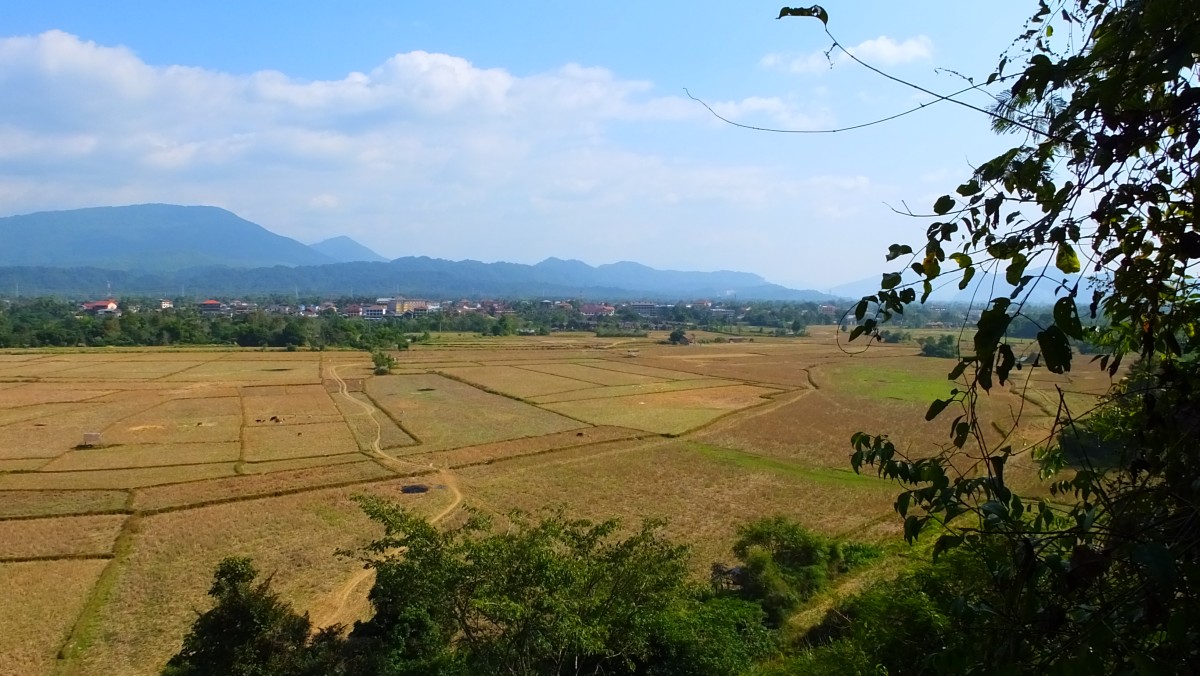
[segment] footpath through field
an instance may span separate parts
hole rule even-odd
[[[373,581],[375,572],[373,568],[364,568],[331,594],[316,602],[310,612],[314,630],[336,624],[352,624],[366,603],[367,590]],[[371,445],[371,453],[381,463],[405,475],[409,473],[403,468],[422,467],[416,463],[393,457],[383,452],[380,445],[381,427],[376,415],[380,411],[374,406],[350,395],[348,385],[337,371],[342,365],[335,366],[331,365],[327,371],[337,383],[339,395],[361,408],[376,430]],[[436,524],[454,512],[462,503],[463,497],[454,474],[444,467],[437,470],[437,476],[451,493],[453,499],[451,503],[431,518],[430,522]]]

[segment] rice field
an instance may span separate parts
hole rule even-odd
[[[923,421],[930,399],[948,393],[948,361],[919,358],[912,347],[882,346],[851,357],[835,345],[836,333],[818,331],[810,338],[679,347],[588,336],[511,337],[445,336],[398,355],[392,375],[374,376],[367,353],[162,350],[26,351],[0,355],[0,595],[0,674],[158,674],[204,601],[213,567],[223,555],[251,555],[285,598],[320,622],[361,618],[369,582],[356,562],[336,557],[334,550],[359,546],[377,533],[350,497],[359,493],[386,494],[428,515],[453,518],[465,506],[496,515],[557,505],[589,518],[666,518],[670,534],[692,544],[698,577],[716,560],[727,560],[737,526],[759,516],[784,513],[828,535],[881,538],[895,535],[894,485],[848,471],[849,437],[855,431],[888,432],[907,453],[927,453],[947,443],[946,420]],[[997,438],[1010,430],[1009,443],[1032,444],[1049,433],[1048,417],[1062,404],[1086,409],[1108,386],[1108,378],[1082,369],[1062,376],[1029,370],[1020,383],[993,391],[982,404]],[[426,492],[401,493],[415,483]]]

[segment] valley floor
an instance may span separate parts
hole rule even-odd
[[[727,560],[737,526],[762,515],[785,514],[826,535],[893,540],[900,524],[892,511],[895,486],[848,469],[849,437],[854,431],[887,432],[912,452],[929,452],[947,443],[945,421],[923,422],[931,398],[948,394],[950,361],[917,357],[915,345],[841,349],[836,332],[818,330],[806,338],[672,347],[645,340],[565,336],[481,339],[461,335],[399,353],[392,375],[373,376],[369,355],[361,352],[268,352],[244,350],[28,351],[0,354],[0,598],[0,674],[157,674],[206,602],[215,563],[229,555],[251,556],[281,594],[321,625],[364,618],[371,573],[337,551],[358,548],[378,534],[351,498],[358,493],[385,496],[440,521],[461,518],[467,508],[495,514],[557,506],[587,518],[666,518],[670,535],[691,545],[698,575],[715,560]],[[992,394],[985,403],[996,436],[1022,448],[1042,441],[1062,387],[1080,407],[1109,385],[1098,373],[1062,377],[1029,370],[1027,380]]]

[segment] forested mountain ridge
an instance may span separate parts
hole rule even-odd
[[[348,237],[336,237],[308,246],[215,207],[148,204],[45,212],[0,218],[0,290],[5,294],[74,296],[79,295],[242,295],[300,293],[324,295],[387,294],[440,297],[504,297],[563,296],[614,299],[742,298],[747,299],[816,301],[830,297],[815,291],[796,290],[773,284],[754,274],[728,271],[706,272],[665,271],[626,261],[593,267],[580,261],[549,258],[535,265],[502,262],[456,261],[418,256],[403,257],[389,262]]]
[[[772,284],[752,275],[746,275],[750,283],[738,286],[723,284],[732,273],[658,271],[643,266],[640,275],[627,277],[620,273],[624,264],[595,268],[579,263],[593,272],[585,276],[565,276],[543,267],[501,262],[453,261],[423,257],[405,257],[386,263],[357,262],[293,267],[280,266],[253,268],[201,267],[175,271],[138,271],[95,268],[0,267],[0,294],[67,296],[110,295],[210,295],[223,296],[284,294],[329,295],[394,294],[440,298],[463,297],[569,297],[620,300],[675,300],[683,298],[722,298],[733,296],[739,299],[821,301],[829,296],[810,290],[796,290]]]
[[[0,265],[71,268],[89,266],[115,270],[168,271],[201,266],[259,267],[279,265],[317,265],[335,262],[332,258],[290,238],[279,235],[223,209],[209,206],[185,206],[162,204],[144,204],[118,207],[98,207],[60,211],[49,211],[0,218]]]

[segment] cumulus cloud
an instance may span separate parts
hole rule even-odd
[[[876,66],[895,66],[912,62],[931,59],[933,55],[933,43],[926,35],[919,36],[900,41],[887,36],[882,36],[864,41],[847,49],[850,53],[866,62]],[[770,53],[760,59],[760,66],[767,69],[798,74],[822,72],[831,68],[835,65],[851,60],[837,48],[829,52],[819,51],[801,55],[781,53]]]
[[[501,68],[481,68],[458,56],[418,51],[396,54],[381,64],[331,80],[302,80],[276,70],[237,75],[185,65],[150,66],[127,48],[100,45],[59,31],[0,41],[0,197],[5,213],[151,201],[224,206],[279,233],[307,241],[345,233],[391,256],[415,254],[533,261],[549,255],[577,256],[597,262],[634,258],[662,266],[759,268],[764,256],[752,245],[779,224],[770,209],[796,199],[835,219],[863,201],[858,177],[828,179],[820,185],[777,167],[738,165],[639,150],[622,140],[621,131],[650,136],[684,126],[711,134],[712,116],[681,95],[662,95],[653,82],[626,79],[605,68],[568,64],[543,73],[516,75]],[[776,96],[714,102],[714,110],[731,119],[793,127],[828,123],[828,113]],[[746,250],[667,253],[677,248],[680,228],[721,233],[745,213],[759,213],[760,221],[738,225]],[[879,39],[859,46],[898,59],[912,48]]]

